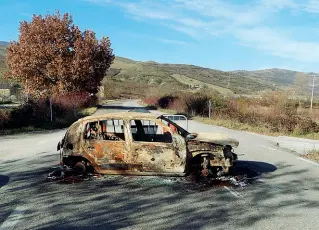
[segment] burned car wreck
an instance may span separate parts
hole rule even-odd
[[[209,176],[215,176],[221,173],[227,173],[237,159],[237,155],[232,150],[238,146],[238,141],[219,134],[211,133],[190,133],[169,119],[160,114],[160,116],[150,113],[126,112],[120,113],[113,113],[89,116],[78,120],[69,127],[64,137],[58,144],[57,149],[60,153],[61,164],[72,168],[79,173],[84,173],[89,171],[104,174],[158,175],[177,176],[186,176],[192,173],[197,173],[204,177]]]

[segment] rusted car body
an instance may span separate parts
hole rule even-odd
[[[190,133],[164,116],[160,116],[150,113],[122,112],[90,116],[80,119],[71,125],[67,131],[63,139],[58,144],[57,150],[60,150],[61,164],[66,165],[73,168],[80,173],[90,170],[103,174],[159,175],[180,176],[186,176],[194,172],[199,172],[202,176],[215,175],[219,172],[228,172],[229,169],[237,159],[237,155],[233,152],[233,148],[238,146],[238,141],[215,133]]]

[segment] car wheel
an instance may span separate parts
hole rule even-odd
[[[82,174],[86,172],[86,166],[84,162],[77,162],[74,167],[75,172],[79,174]]]

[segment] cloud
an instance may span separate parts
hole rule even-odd
[[[278,57],[294,59],[294,60],[308,62],[317,62],[319,59],[319,43],[313,42],[307,42],[297,41],[282,34],[274,31],[269,28],[262,28],[258,28],[250,29],[240,29],[236,31],[235,35],[243,45],[264,51]]]
[[[176,40],[171,39],[155,38],[155,40],[156,40],[163,43],[172,44],[180,45],[184,45],[188,44],[187,42]]]
[[[107,6],[110,2],[111,4],[112,0],[82,0],[80,1],[87,2],[93,4],[104,6]]]
[[[304,10],[310,13],[319,13],[319,1],[317,0],[311,0],[305,5]]]
[[[278,57],[306,62],[319,62],[319,43],[314,41],[305,41],[298,39],[294,35],[300,34],[300,29],[296,30],[293,26],[288,24],[283,27],[277,25],[283,10],[286,14],[298,12],[303,13],[319,13],[319,0],[310,0],[306,2],[294,0],[252,0],[239,3],[233,3],[238,1],[213,0],[138,0],[133,3],[130,1],[118,3],[118,6],[123,8],[129,15],[140,20],[144,20],[150,23],[157,23],[197,40],[209,39],[215,36],[226,36],[233,37],[240,44]],[[310,32],[309,36],[317,34],[316,30],[306,27],[305,26],[304,31]],[[180,43],[175,40],[175,44]]]
[[[156,41],[167,44],[183,45],[190,44],[184,41],[172,39],[165,38],[161,37],[157,37],[145,34],[139,34],[127,33],[123,33],[123,35],[128,36],[133,38],[146,39]]]

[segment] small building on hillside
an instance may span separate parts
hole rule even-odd
[[[3,101],[21,101],[22,90],[21,88],[18,84],[14,84],[6,82],[0,82],[0,102]]]

